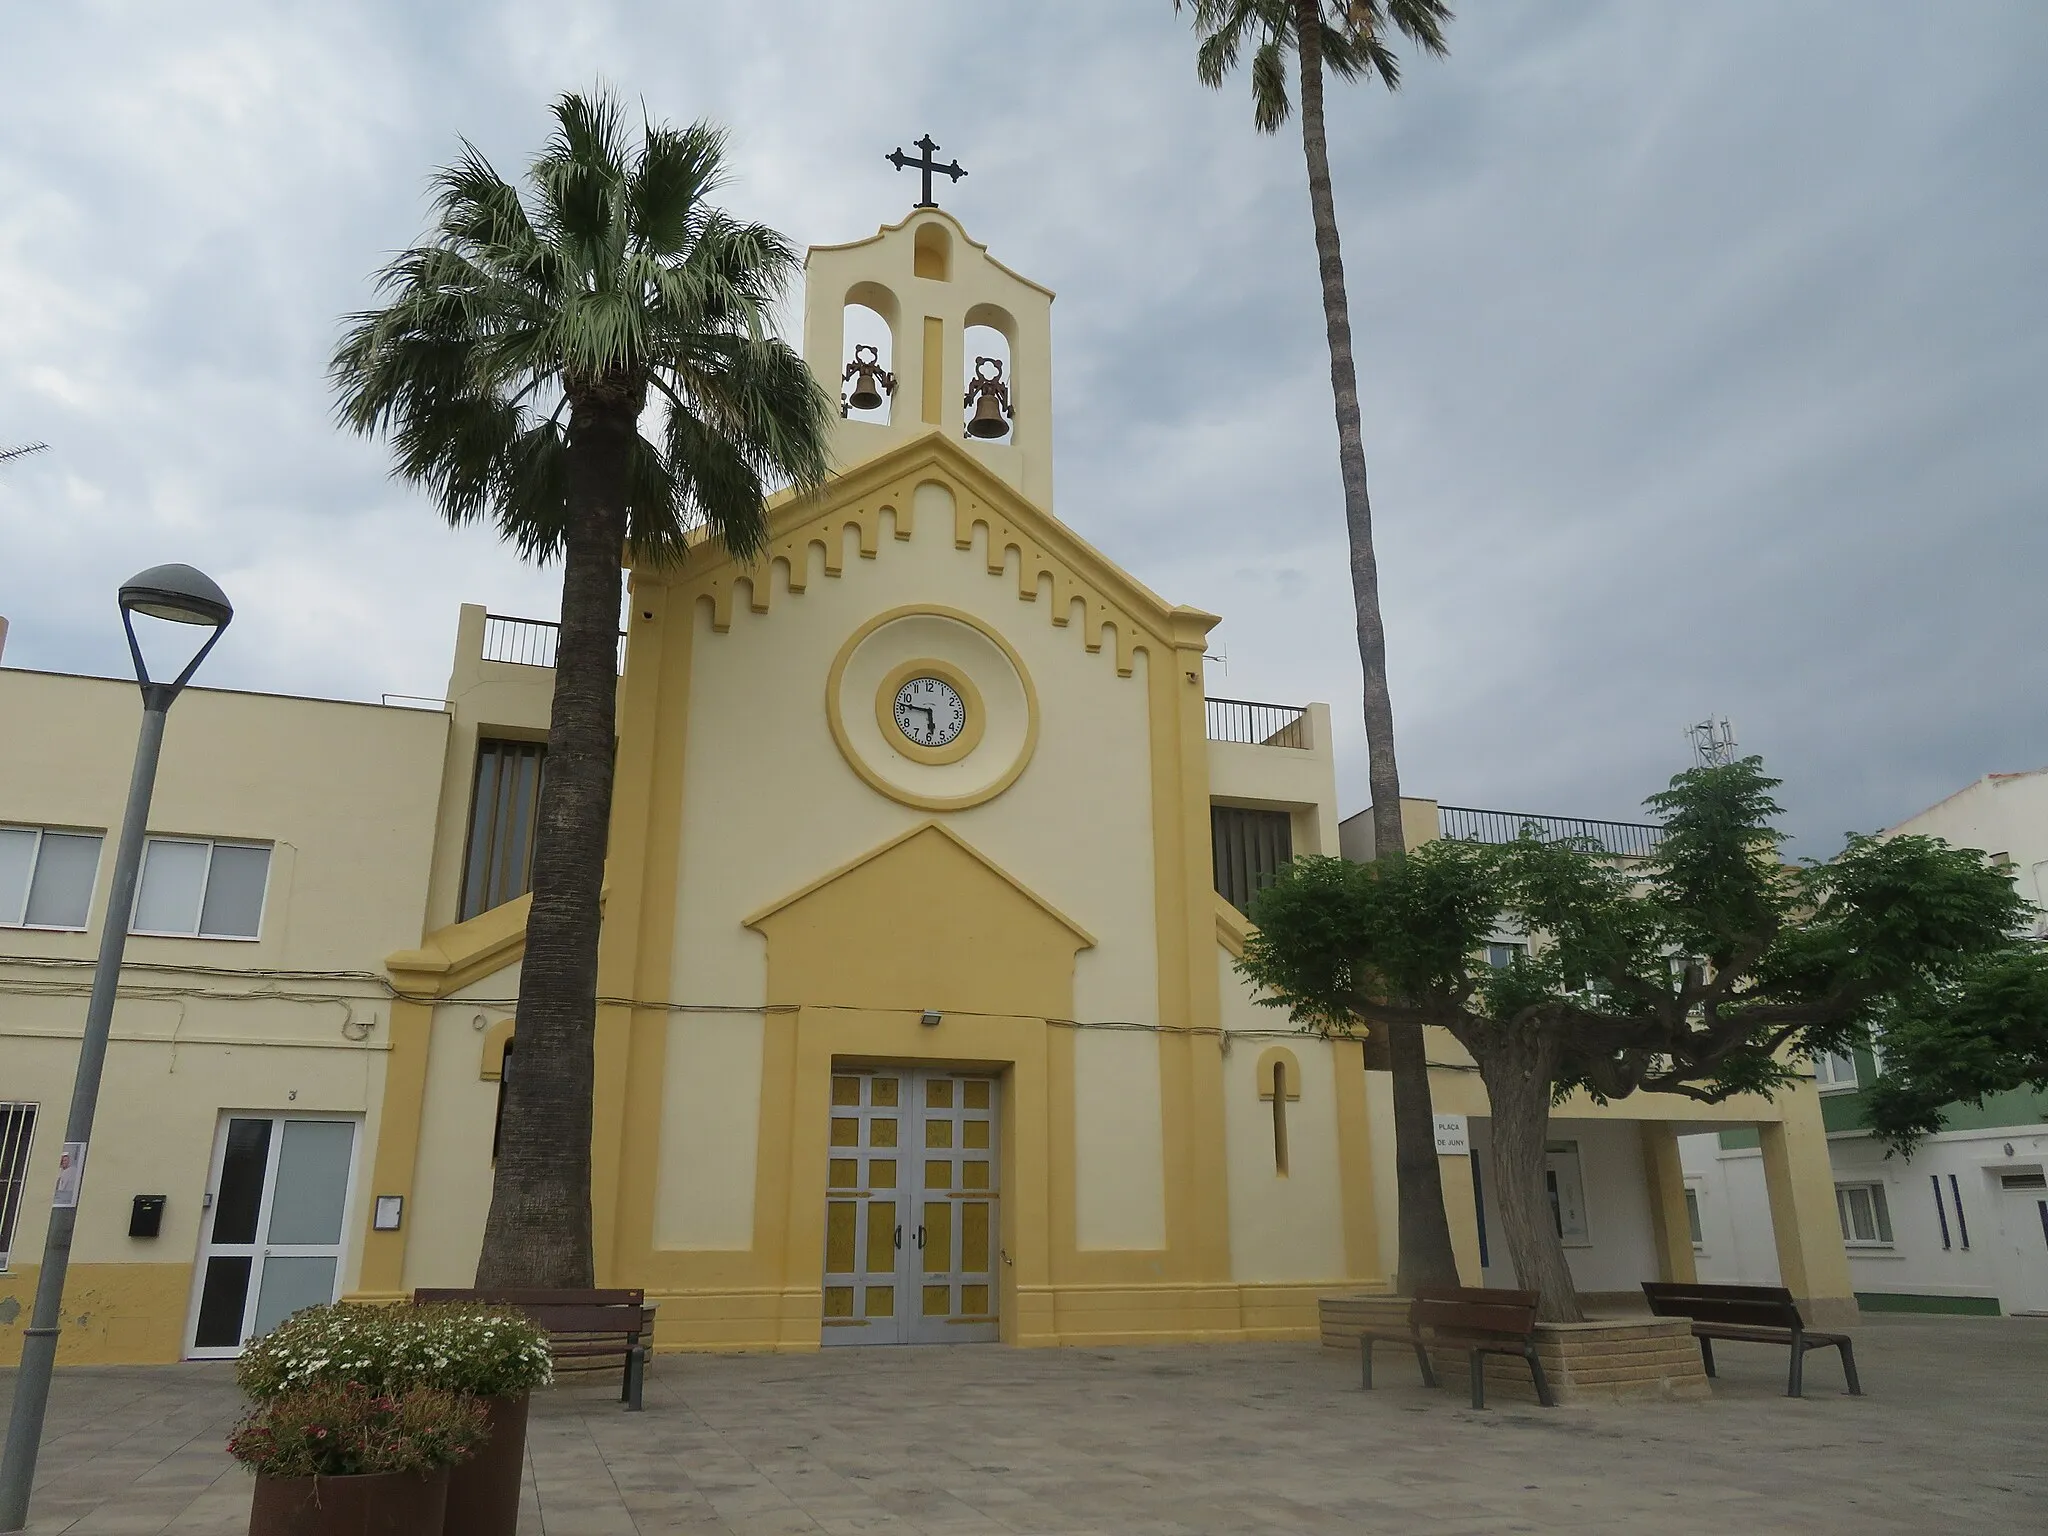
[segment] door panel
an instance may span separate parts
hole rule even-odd
[[[829,1137],[823,1336],[825,1344],[992,1341],[997,1337],[995,1265],[998,1261],[994,1081],[935,1070],[909,1069],[835,1073]]]
[[[237,1354],[246,1340],[266,1332],[300,1308],[333,1301],[338,1290],[355,1140],[354,1120],[289,1116],[236,1115],[225,1118],[217,1137],[209,1217],[204,1227],[187,1352],[196,1357],[223,1357]]]

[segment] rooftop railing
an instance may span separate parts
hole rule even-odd
[[[1647,857],[1654,852],[1665,830],[1655,825],[1439,805],[1439,835],[1445,839],[1494,844],[1516,841],[1525,826],[1533,825],[1542,840],[1553,841],[1575,838],[1591,840],[1607,853],[1617,857]]]
[[[482,660],[544,668],[554,667],[560,627],[558,622],[486,613],[482,649]],[[625,657],[625,632],[621,630],[618,651],[618,666],[623,672]]]
[[[1308,749],[1311,745],[1305,707],[1209,697],[1205,699],[1206,733],[1209,740],[1267,746]]]

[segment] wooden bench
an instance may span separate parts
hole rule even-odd
[[[413,1291],[414,1302],[478,1302],[509,1306],[521,1311],[548,1332],[551,1356],[557,1363],[574,1362],[571,1369],[623,1359],[621,1398],[630,1412],[642,1410],[642,1388],[654,1329],[655,1309],[646,1306],[642,1289],[423,1288]]]
[[[1642,1289],[1655,1316],[1690,1318],[1701,1349],[1704,1369],[1709,1378],[1717,1375],[1712,1343],[1715,1339],[1788,1345],[1791,1355],[1786,1396],[1803,1397],[1804,1357],[1810,1349],[1838,1348],[1849,1394],[1862,1396],[1851,1340],[1847,1335],[1810,1330],[1805,1326],[1789,1288],[1778,1287],[1645,1281]]]
[[[1413,1347],[1425,1386],[1439,1386],[1428,1352],[1430,1345],[1466,1350],[1470,1366],[1472,1407],[1484,1408],[1484,1356],[1491,1354],[1519,1356],[1528,1363],[1539,1402],[1546,1407],[1557,1406],[1535,1345],[1535,1315],[1538,1297],[1535,1291],[1460,1287],[1420,1287],[1410,1306],[1406,1332],[1366,1327],[1360,1333],[1362,1388],[1372,1389],[1372,1349],[1376,1342],[1405,1343]]]

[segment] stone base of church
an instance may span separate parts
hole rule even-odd
[[[1559,1404],[1642,1399],[1704,1400],[1712,1393],[1688,1319],[1635,1317],[1570,1324],[1541,1323],[1537,1329],[1537,1351]],[[1355,1295],[1325,1296],[1319,1306],[1323,1346],[1355,1353],[1362,1328],[1405,1329],[1408,1303],[1397,1296]],[[1490,1355],[1484,1359],[1488,1400],[1536,1401],[1531,1373],[1520,1359]],[[1444,1389],[1463,1397],[1469,1390],[1468,1357],[1464,1351],[1430,1349],[1431,1361]],[[1388,1348],[1381,1357],[1393,1363],[1400,1351]]]

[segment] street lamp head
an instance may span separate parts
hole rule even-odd
[[[120,607],[125,611],[179,623],[224,629],[233,617],[232,605],[218,585],[202,572],[185,564],[165,564],[145,570],[124,583],[119,592]]]

